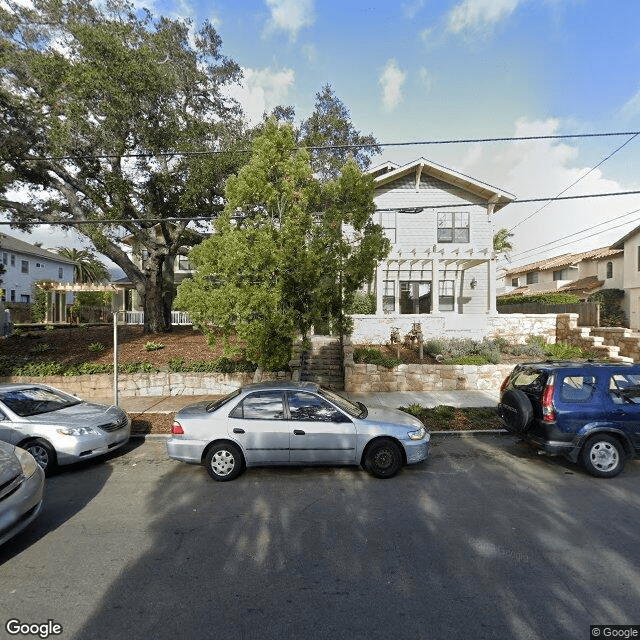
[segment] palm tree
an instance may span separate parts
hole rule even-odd
[[[99,283],[109,280],[110,276],[106,266],[99,260],[95,256],[90,250],[61,247],[57,251],[58,254],[75,262],[74,271],[74,278],[76,282],[83,283]]]
[[[493,238],[493,248],[496,254],[504,254],[507,259],[509,258],[509,253],[514,249],[513,245],[509,242],[509,238],[513,237],[513,233],[509,232],[507,228],[502,228],[496,232]]]

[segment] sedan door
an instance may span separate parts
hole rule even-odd
[[[21,434],[15,429],[15,425],[5,412],[0,407],[0,440],[11,444],[15,444],[19,441]]]
[[[283,391],[259,391],[245,396],[231,412],[229,416],[228,427],[230,436],[242,445],[246,456],[247,465],[289,464],[289,424],[285,419],[283,395]]]
[[[287,391],[287,399],[289,412],[290,444],[290,459],[292,464],[355,464],[356,444],[356,432],[355,425],[349,417],[337,408],[316,394],[304,391]]]

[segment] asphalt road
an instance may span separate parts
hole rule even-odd
[[[566,461],[540,456],[508,435],[486,435],[464,437],[436,436],[432,458],[387,481],[377,480],[357,468],[251,469],[234,482],[215,483],[202,468],[166,459],[162,440],[136,444],[107,460],[68,469],[48,481],[46,504],[41,517],[19,537],[0,548],[0,637],[38,637],[9,635],[6,621],[62,626],[59,638],[96,639],[256,638],[265,639],[415,638],[588,639],[591,624],[640,624],[640,461],[630,462],[621,476],[611,480],[594,479]]]

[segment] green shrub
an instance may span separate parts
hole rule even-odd
[[[467,355],[465,356],[458,356],[453,358],[445,359],[445,364],[454,365],[481,365],[493,363],[482,355]]]
[[[149,341],[145,343],[145,350],[150,351],[160,350],[164,348],[164,345],[160,343],[156,343],[152,341]]]
[[[591,302],[596,302],[600,303],[600,326],[618,327],[626,326],[626,321],[622,307],[620,305],[621,301],[624,297],[624,290],[618,289],[604,289],[589,296],[587,300]]]
[[[435,356],[444,352],[445,348],[444,342],[439,340],[433,339],[429,339],[424,343],[423,347],[424,353],[425,353],[431,356]]]
[[[51,345],[47,343],[41,343],[39,344],[34,346],[30,351],[35,354],[47,352],[47,351],[51,350]]]
[[[105,350],[106,347],[100,342],[94,342],[88,346],[88,350],[91,352],[95,353],[99,353]]]
[[[185,371],[185,363],[184,358],[180,357],[176,357],[169,360],[168,366],[170,372],[180,372]]]
[[[353,301],[345,311],[347,314],[375,314],[376,310],[376,294],[368,294],[361,292],[356,292]]]
[[[383,355],[380,349],[372,347],[366,347],[364,348],[356,349],[354,353],[354,362],[359,363],[373,364],[386,367],[387,368],[394,368],[403,362],[397,358],[387,357]]]
[[[568,360],[585,357],[583,350],[579,346],[566,344],[567,343],[558,343],[546,345],[545,355],[554,360]]]
[[[499,298],[497,301],[497,306],[503,306],[513,304],[538,303],[543,304],[568,304],[581,302],[581,298],[575,294],[561,293],[552,293],[548,294],[538,294],[523,296],[511,296]]]
[[[55,326],[48,324],[50,325],[46,325],[45,328],[46,331],[51,331],[55,330]]]
[[[13,366],[9,375],[14,376],[39,377],[48,376],[63,375],[66,368],[63,364],[51,361],[42,361],[38,362],[29,362],[22,364]]]
[[[118,366],[118,371],[122,373],[155,373],[159,371],[151,362],[147,361],[138,362],[122,364]]]

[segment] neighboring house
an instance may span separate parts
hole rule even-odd
[[[625,312],[625,316],[629,319],[629,327],[635,331],[640,331],[640,225],[612,245],[612,249],[621,250],[623,253],[623,278],[621,287],[625,292],[625,296],[623,300],[623,307]]]
[[[594,292],[603,288],[616,289],[623,289],[623,280],[624,264],[623,249],[612,246],[579,253],[569,253],[513,268],[506,271],[504,275],[504,287],[500,290],[498,297],[513,295],[529,295],[549,293],[573,293],[585,299]]]
[[[5,301],[13,303],[28,303],[33,302],[33,286],[35,282],[42,280],[71,283],[74,279],[74,262],[51,251],[46,250],[37,245],[28,243],[0,232],[0,257],[6,272],[2,275],[2,285]]]
[[[376,293],[376,316],[354,316],[354,342],[387,342],[392,327],[398,327],[403,335],[418,322],[424,335],[442,335],[442,331],[466,335],[482,335],[487,327],[487,317],[496,314],[496,265],[493,247],[493,214],[515,199],[514,195],[424,159],[420,158],[403,166],[388,162],[368,170],[375,180],[375,221],[381,224],[392,245],[390,254],[379,266],[370,289]]]

